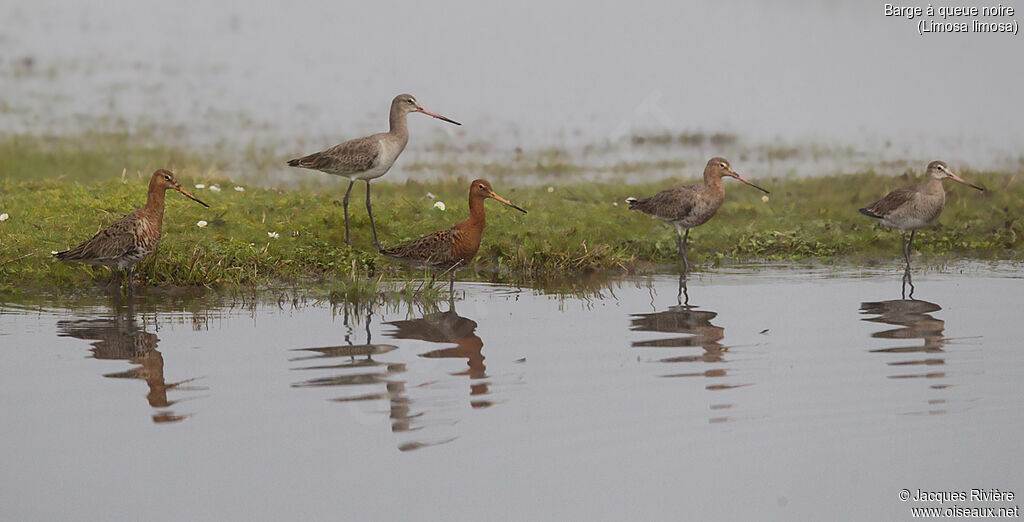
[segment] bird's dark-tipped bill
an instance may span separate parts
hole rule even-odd
[[[985,191],[985,189],[979,186],[970,183],[956,175],[949,172],[949,177],[955,181],[973,188],[980,191]]]
[[[509,201],[492,192],[491,197],[504,204],[522,212],[527,214],[527,211],[515,205]]]
[[[769,191],[755,184],[736,173],[733,173],[733,176],[740,181],[761,191],[766,194],[770,194]]]
[[[422,113],[444,121],[457,125],[462,125],[458,122],[433,112],[432,112],[422,108],[417,111]]]
[[[179,186],[175,187],[175,189],[180,192],[187,197],[208,208],[209,208],[209,205],[199,199],[190,193]]]

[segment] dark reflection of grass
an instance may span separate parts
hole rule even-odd
[[[54,262],[49,252],[70,247],[144,202],[146,178],[152,167],[175,167],[185,185],[220,183],[222,191],[195,190],[212,207],[208,210],[169,192],[163,239],[159,251],[137,267],[137,279],[146,286],[265,286],[282,282],[322,281],[336,286],[336,295],[351,298],[373,294],[377,286],[390,281],[427,278],[425,271],[412,271],[376,254],[362,200],[362,187],[355,189],[351,206],[354,246],[345,246],[341,203],[344,182],[327,189],[279,189],[248,186],[238,193],[228,176],[178,152],[138,145],[115,136],[116,150],[104,146],[70,142],[21,146],[21,137],[0,142],[0,211],[11,217],[0,225],[0,290],[30,287],[66,291],[92,287],[109,276],[107,270]],[[585,183],[532,187],[494,186],[499,193],[530,211],[525,216],[488,201],[488,227],[474,266],[459,272],[459,278],[521,282],[568,281],[561,285],[582,285],[579,275],[604,271],[616,273],[651,272],[676,262],[675,231],[625,207],[626,196],[645,196],[695,178],[641,184]],[[893,189],[917,181],[913,175],[887,176],[862,171],[848,175],[806,179],[754,178],[773,193],[769,202],[762,202],[760,193],[728,180],[726,202],[716,216],[691,234],[690,260],[699,265],[767,260],[893,260],[899,255],[899,233],[881,229],[855,210]],[[1019,174],[967,171],[959,174],[992,190],[981,193],[950,183],[945,212],[937,225],[918,234],[914,246],[928,258],[959,256],[981,259],[1024,259],[1024,185]],[[466,217],[466,180],[479,172],[455,170],[456,179],[432,183],[374,183],[374,204],[378,230],[385,245],[396,244],[448,226]],[[449,208],[443,213],[432,207],[438,199]],[[409,287],[399,292],[415,297],[418,288]],[[200,219],[210,223],[205,229],[195,226]],[[122,179],[123,165],[132,167]]]

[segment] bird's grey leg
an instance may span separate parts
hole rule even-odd
[[[912,230],[910,236],[907,246],[907,263],[909,268],[909,257],[911,253],[912,249],[912,245],[914,237],[916,230]]]
[[[381,248],[375,227],[374,219],[372,213],[372,209],[370,195],[370,180],[366,180],[366,206],[368,213],[371,226],[373,232],[374,240],[376,246],[378,250]]]
[[[907,289],[908,283],[910,286],[910,298],[913,299],[913,288],[909,266],[906,266],[904,274],[902,280],[903,285],[902,286],[901,298],[905,300],[907,299]]]
[[[904,255],[906,266],[909,268],[910,263],[905,231],[901,231],[902,251]]]
[[[350,194],[354,185],[355,179],[351,179],[347,190],[343,200],[343,205],[345,221],[345,244],[351,245],[349,226],[349,220],[348,207]]]
[[[682,260],[684,268],[684,274],[688,272],[689,266],[688,267],[687,250],[686,246],[688,239],[689,230],[687,227],[685,234],[681,234],[679,238],[678,237],[679,254]]]
[[[127,274],[128,295],[133,295],[133,285],[134,269],[134,265],[128,269]]]

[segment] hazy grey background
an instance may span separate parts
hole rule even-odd
[[[0,110],[0,132],[73,133],[96,128],[146,130],[190,146],[270,144],[283,154],[302,152],[385,128],[388,102],[398,92],[413,92],[426,107],[464,122],[461,129],[414,114],[412,144],[405,161],[423,160],[437,144],[499,156],[501,151],[560,147],[579,152],[586,145],[619,149],[630,133],[729,132],[751,142],[815,143],[855,149],[861,163],[906,158],[915,162],[937,157],[976,167],[1018,168],[1024,128],[1020,104],[1022,37],[1002,34],[917,34],[914,20],[883,17],[883,2],[775,2],[771,3],[640,1],[603,4],[582,1],[460,2],[151,2],[116,0],[100,4],[79,2],[0,2]],[[592,162],[634,160],[668,152],[628,151]],[[844,170],[842,160],[826,168]]]

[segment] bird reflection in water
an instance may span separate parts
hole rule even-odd
[[[493,402],[483,397],[490,395],[490,384],[482,352],[483,342],[475,333],[477,323],[456,313],[453,301],[449,301],[449,311],[429,313],[418,318],[384,323],[395,328],[384,334],[391,338],[451,344],[455,346],[426,351],[407,363],[414,366],[414,374],[429,377],[426,382],[408,385],[410,373],[406,362],[379,361],[374,357],[385,356],[401,359],[409,350],[398,350],[395,344],[373,344],[371,327],[374,311],[369,306],[365,312],[365,328],[366,344],[352,344],[353,324],[360,311],[351,312],[348,304],[343,310],[343,320],[347,331],[344,345],[298,349],[293,352],[302,354],[290,360],[311,364],[293,369],[301,371],[331,371],[332,375],[314,378],[293,384],[297,388],[322,387],[343,387],[348,390],[373,386],[374,392],[352,394],[331,400],[351,405],[386,399],[390,405],[391,430],[395,433],[417,432],[417,439],[404,441],[397,447],[403,452],[455,441],[455,436],[438,436],[435,427],[455,425],[458,420],[439,418],[436,411],[447,409],[451,402],[447,396],[431,397],[433,391],[447,394],[451,389],[431,376],[425,360],[449,358],[466,359],[468,368],[451,375],[468,377],[470,382],[470,405],[474,408],[489,407]],[[376,413],[353,410],[352,413],[371,422]],[[409,392],[418,396],[414,400]]]
[[[119,296],[115,296],[110,318],[62,320],[57,322],[58,336],[92,341],[92,356],[96,359],[129,361],[136,366],[123,372],[104,374],[104,377],[145,380],[149,388],[146,398],[151,407],[160,410],[152,414],[154,423],[172,423],[188,418],[192,414],[176,414],[168,409],[179,401],[168,399],[168,391],[195,391],[203,388],[183,386],[195,379],[169,383],[165,381],[163,355],[156,349],[159,339],[156,334],[146,331],[136,323],[134,296],[129,296],[124,303]]]
[[[871,338],[902,340],[921,339],[920,343],[870,350],[871,353],[880,353],[898,356],[899,360],[891,361],[888,365],[899,368],[898,372],[888,377],[894,379],[909,379],[914,378],[937,379],[946,378],[946,372],[936,369],[945,365],[943,348],[949,341],[943,336],[945,322],[930,315],[942,309],[938,304],[913,298],[914,287],[908,273],[904,275],[902,295],[908,297],[896,300],[861,303],[860,313],[875,316],[861,319],[865,321],[899,326],[899,328],[887,329],[872,333]],[[947,388],[948,384],[937,383],[930,386],[935,389]],[[930,405],[946,403],[941,399],[929,400]],[[933,410],[928,413],[937,414],[945,413],[945,410]]]
[[[431,359],[446,358],[459,358],[466,359],[468,368],[463,371],[451,374],[457,376],[467,376],[470,380],[471,407],[482,408],[492,406],[492,402],[480,397],[489,394],[489,387],[484,360],[482,339],[475,334],[477,322],[458,315],[455,309],[454,301],[449,301],[449,311],[433,313],[418,319],[386,322],[397,329],[386,334],[396,339],[411,339],[437,343],[447,343],[456,345],[451,347],[428,351],[418,356]]]
[[[343,322],[346,332],[343,345],[297,349],[293,351],[307,354],[289,359],[295,362],[313,362],[312,365],[298,367],[293,369],[303,371],[330,371],[332,375],[314,378],[293,384],[297,388],[322,387],[339,387],[352,388],[373,387],[378,389],[367,393],[357,393],[331,399],[336,402],[355,404],[369,401],[388,400],[392,431],[397,433],[414,430],[410,423],[420,414],[412,414],[405,381],[399,377],[407,371],[405,363],[381,361],[373,358],[397,350],[396,345],[372,343],[371,325],[374,313],[372,306],[365,305],[365,344],[353,344],[352,338],[354,333],[353,324],[358,324],[363,310],[346,304],[343,309]],[[383,391],[378,390],[381,384],[385,385]]]
[[[744,386],[748,384],[732,384],[718,381],[728,377],[727,369],[720,366],[728,363],[726,356],[730,348],[719,343],[724,337],[724,328],[711,323],[718,314],[714,312],[700,309],[694,305],[690,305],[686,279],[681,275],[678,284],[677,305],[671,306],[665,311],[641,314],[632,314],[630,331],[681,334],[687,335],[638,341],[631,343],[634,348],[702,348],[702,352],[671,356],[655,359],[657,363],[680,364],[709,364],[715,367],[701,371],[685,371],[663,375],[663,377],[702,377],[714,379],[713,383],[705,386],[706,390],[726,390]],[[715,404],[710,407],[715,410],[732,408],[732,404]],[[714,417],[711,422],[728,421],[728,417]]]

